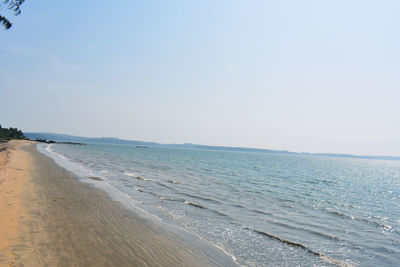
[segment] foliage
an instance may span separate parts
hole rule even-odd
[[[21,12],[20,7],[24,2],[26,0],[3,0],[2,3],[0,1],[0,10],[2,6],[5,6],[13,12],[15,16],[19,15]],[[0,26],[4,27],[4,29],[9,30],[7,29],[11,28],[12,24],[8,19],[0,14]]]
[[[13,127],[7,128],[2,128],[0,124],[0,139],[26,139],[26,138],[21,130],[19,130],[16,128],[11,128]]]

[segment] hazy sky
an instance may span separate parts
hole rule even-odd
[[[400,1],[374,0],[316,1],[251,1],[196,0],[164,1],[39,1],[27,0],[22,7],[22,15],[8,17],[15,23],[9,31],[0,30],[0,123],[5,127],[14,126],[26,131],[56,132],[85,136],[114,136],[122,138],[167,143],[190,142],[200,144],[254,147],[298,151],[388,155],[400,155]],[[0,13],[10,15],[3,7]]]

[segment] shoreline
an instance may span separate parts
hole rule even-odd
[[[0,266],[18,265],[25,264],[42,266],[46,265],[57,266],[203,266],[237,266],[230,257],[220,252],[213,252],[213,255],[199,247],[187,243],[182,238],[167,231],[124,207],[121,203],[113,200],[104,192],[89,184],[79,181],[78,177],[58,165],[50,158],[38,151],[32,142],[24,141],[14,141],[9,144],[8,160],[2,168],[0,157],[0,181],[7,180],[5,173],[13,172],[17,180],[21,182],[21,189],[13,195],[19,200],[20,209],[14,209],[13,226],[5,227],[12,232],[13,238],[4,235],[0,236]],[[4,195],[3,182],[0,186],[0,197]],[[2,208],[5,202],[0,198]],[[0,222],[5,220],[4,215]]]

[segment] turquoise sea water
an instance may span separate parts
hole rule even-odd
[[[310,156],[163,148],[141,148],[129,145],[91,144],[83,145],[39,144],[39,150],[54,158],[60,164],[83,177],[96,176],[105,180],[92,183],[106,183],[122,195],[130,199],[130,205],[166,224],[177,226],[198,236],[230,255],[238,264],[246,266],[352,266],[400,266],[400,161],[391,161]]]

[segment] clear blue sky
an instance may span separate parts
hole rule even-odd
[[[232,0],[172,1],[39,1],[27,0],[22,7],[22,15],[9,18],[15,23],[9,31],[0,30],[0,122],[5,126],[15,126],[26,131],[43,131],[88,136],[116,136],[121,138],[170,143],[190,142],[199,144],[240,146],[301,151],[388,155],[400,155],[400,1],[375,0],[345,1],[236,1]],[[0,13],[8,14],[3,8]]]

